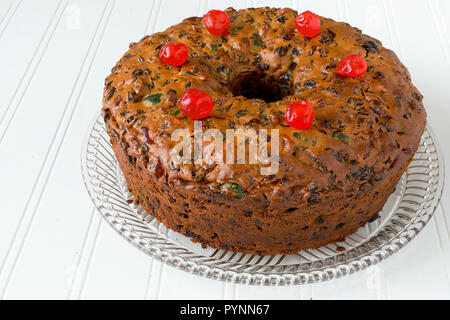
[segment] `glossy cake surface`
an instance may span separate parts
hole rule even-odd
[[[304,248],[314,248],[343,239],[374,218],[387,200],[416,151],[426,123],[426,117],[421,95],[413,85],[408,71],[393,52],[383,47],[381,43],[348,24],[321,17],[321,31],[316,37],[307,39],[297,32],[294,23],[298,14],[295,10],[267,8],[236,10],[226,9],[231,22],[227,34],[220,36],[211,35],[204,26],[202,18],[189,18],[165,31],[148,36],[131,46],[106,79],[103,103],[103,117],[120,166],[130,189],[145,209],[168,227],[211,247],[260,254],[295,253]],[[211,115],[202,121],[203,130],[214,128],[224,132],[228,129],[279,129],[279,171],[272,175],[260,175],[260,164],[174,164],[170,153],[177,143],[170,138],[176,129],[187,128],[193,133],[194,121],[179,111],[179,98],[189,88],[198,88],[213,97],[214,105]],[[288,104],[295,100],[308,100],[313,107],[315,115],[312,126],[306,130],[297,130],[288,126],[284,119],[284,113]],[[182,42],[190,49],[187,63],[177,67],[161,63],[158,55],[161,47],[170,42]],[[368,68],[363,77],[345,78],[336,74],[337,65],[342,58],[351,54],[358,54],[365,58]]]

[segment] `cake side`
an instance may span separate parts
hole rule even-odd
[[[221,249],[261,255],[294,254],[303,249],[316,248],[345,239],[367,223],[376,219],[385,202],[394,190],[405,168],[398,168],[399,175],[391,177],[367,192],[352,198],[342,195],[326,204],[322,203],[310,206],[308,210],[280,211],[277,217],[267,215],[267,203],[249,201],[243,202],[239,200],[226,198],[208,188],[187,187],[183,184],[174,187],[161,183],[151,172],[128,165],[128,155],[115,144],[114,149],[130,190],[143,208],[167,227],[189,237],[195,242],[199,242],[203,245]],[[149,182],[144,185],[142,181]]]

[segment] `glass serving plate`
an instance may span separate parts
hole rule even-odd
[[[89,194],[99,212],[116,231],[132,244],[149,255],[169,265],[188,272],[213,279],[243,284],[279,286],[305,284],[333,279],[354,273],[377,263],[393,254],[410,242],[424,227],[432,216],[441,196],[444,178],[444,169],[443,158],[432,131],[427,127],[421,140],[420,146],[411,163],[399,182],[396,191],[392,194],[379,214],[380,218],[359,229],[355,234],[347,237],[344,241],[312,250],[304,250],[294,255],[259,256],[209,248],[203,249],[200,244],[193,243],[186,237],[165,227],[133,201],[133,195],[129,192],[111,146],[102,118],[98,117],[90,128],[82,148],[82,171]]]

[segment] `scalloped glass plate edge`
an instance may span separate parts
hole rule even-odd
[[[277,286],[308,284],[333,279],[354,273],[376,264],[390,256],[406,245],[423,229],[434,213],[442,193],[444,181],[444,165],[442,153],[432,130],[427,126],[423,135],[419,149],[410,165],[397,186],[397,191],[391,197],[381,212],[381,218],[376,222],[368,225],[342,243],[334,244],[314,250],[304,250],[297,255],[287,256],[281,255],[269,257],[261,257],[210,249],[204,252],[192,249],[190,244],[183,245],[168,238],[169,229],[160,230],[160,225],[140,207],[126,203],[130,198],[110,145],[101,116],[96,116],[90,126],[82,144],[81,157],[81,167],[85,185],[96,209],[103,217],[120,235],[137,248],[156,259],[169,265],[187,272],[212,279],[242,284]],[[346,248],[344,252],[333,251],[332,246]],[[289,258],[297,263],[283,264]],[[184,236],[173,232],[179,239]]]

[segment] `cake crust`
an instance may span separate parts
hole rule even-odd
[[[391,50],[384,48],[379,41],[344,23],[321,17],[321,33],[309,40],[296,32],[294,21],[298,13],[291,9],[264,8],[237,10],[230,8],[226,10],[230,18],[229,33],[221,37],[209,34],[199,17],[190,18],[162,32],[147,36],[131,46],[106,79],[102,112],[112,145],[129,187],[144,209],[168,227],[211,247],[261,255],[297,252],[305,248],[314,248],[341,240],[375,217],[394,189],[417,149],[426,123],[426,115],[422,102],[422,96],[413,85],[408,71]],[[170,140],[175,129],[186,128],[193,132],[193,121],[179,111],[179,98],[188,88],[196,88],[209,93],[215,102],[211,115],[202,121],[204,130],[214,128],[224,132],[229,128],[280,129],[279,171],[267,177],[260,174],[260,165],[214,164],[175,164],[169,153],[178,142]],[[314,107],[315,117],[312,127],[306,130],[295,130],[285,123],[284,114],[287,104],[294,100],[308,100]],[[359,54],[367,60],[368,72],[359,78],[344,78],[336,75],[337,62],[348,54]],[[169,42],[183,42],[189,49],[188,62],[179,67],[164,65],[158,58],[159,49]],[[251,90],[256,82],[265,89],[266,96]],[[239,185],[243,194],[236,195],[235,189],[222,187],[231,183]]]

